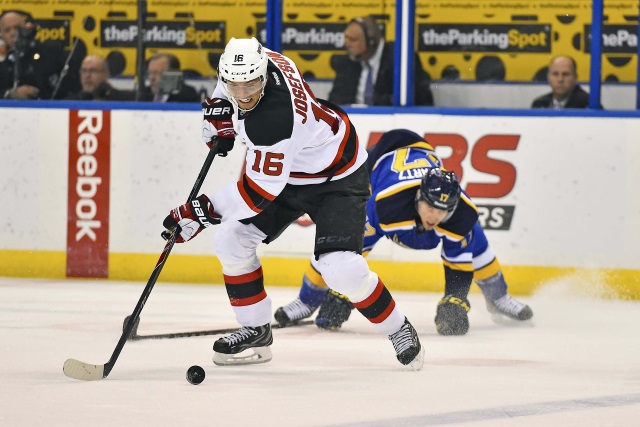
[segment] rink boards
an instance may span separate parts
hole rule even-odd
[[[544,112],[408,109],[401,114],[390,108],[376,111],[352,110],[351,115],[362,145],[374,144],[382,131],[404,127],[425,136],[436,148],[447,168],[455,170],[479,207],[481,219],[514,293],[529,294],[538,286],[561,277],[570,277],[606,295],[640,298],[640,204],[635,187],[640,181],[640,120],[631,113],[568,113],[560,117],[543,116]],[[130,106],[101,104],[105,109],[85,110],[87,103],[58,103],[55,108],[3,108],[0,130],[2,137],[0,164],[0,197],[3,207],[4,226],[0,228],[0,276],[31,277],[101,277],[123,280],[147,280],[164,245],[159,235],[163,218],[169,210],[185,201],[207,153],[200,137],[200,110],[129,110]],[[369,257],[373,267],[392,288],[411,290],[441,290],[443,277],[439,251],[410,251],[382,240]],[[313,247],[314,225],[294,224],[275,242],[260,247],[267,285],[297,286]],[[202,283],[222,283],[221,268],[212,251],[213,228],[186,245],[176,245],[159,281]],[[203,187],[209,193],[238,179],[244,159],[244,147],[238,145],[228,158],[216,158]]]

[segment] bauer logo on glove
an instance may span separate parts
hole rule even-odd
[[[163,221],[163,226],[168,229],[160,234],[166,240],[168,240],[173,230],[177,228],[176,232],[179,233],[175,243],[183,243],[193,238],[203,229],[212,225],[216,225],[221,223],[221,216],[215,212],[212,204],[208,197],[203,194],[192,201],[174,209],[170,213]]]
[[[227,153],[233,149],[235,138],[235,134],[232,117],[233,115],[233,105],[227,99],[217,98],[211,99],[207,98],[202,104],[203,118],[203,141],[211,148],[217,135],[217,151],[220,156],[225,157]]]

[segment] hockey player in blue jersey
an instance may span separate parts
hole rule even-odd
[[[445,281],[444,297],[438,303],[435,320],[438,333],[442,335],[463,335],[469,330],[468,314],[471,306],[467,298],[473,279],[478,284],[485,298],[487,307],[496,320],[504,316],[519,321],[529,320],[533,315],[531,308],[508,295],[507,285],[498,262],[478,221],[477,209],[471,198],[461,189],[456,173],[444,169],[433,149],[423,138],[411,131],[399,129],[386,132],[370,152],[367,165],[370,172],[371,196],[366,206],[367,216],[364,237],[364,254],[370,252],[379,240],[385,237],[404,247],[419,250],[435,249],[441,242]],[[315,323],[323,329],[336,330],[348,319],[353,306],[346,297],[329,289],[315,267],[313,259],[304,277],[299,296],[291,303],[276,310],[274,317],[280,323],[296,322],[312,315],[319,306],[321,308]]]

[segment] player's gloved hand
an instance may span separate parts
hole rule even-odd
[[[221,157],[225,157],[229,151],[233,149],[235,138],[235,133],[232,120],[233,110],[232,104],[227,100],[220,98],[214,98],[212,99],[206,98],[202,104],[203,114],[203,126],[202,139],[211,149],[214,137],[218,136],[218,153]]]
[[[463,335],[467,333],[469,328],[469,322],[467,314],[470,309],[470,302],[465,298],[452,295],[445,295],[438,303],[435,321],[437,332],[441,335],[449,336],[454,335]]]
[[[221,220],[221,216],[215,212],[212,204],[208,197],[203,194],[190,202],[173,209],[163,222],[163,226],[167,229],[160,235],[167,241],[171,235],[172,230],[177,227],[179,235],[176,239],[176,243],[182,243],[187,241],[194,237],[203,229],[212,225],[220,224]]]
[[[335,291],[330,289],[326,294],[315,321],[316,324],[319,328],[334,331],[340,328],[344,322],[348,320],[354,307],[347,297]]]

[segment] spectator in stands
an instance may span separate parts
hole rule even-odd
[[[336,72],[336,76],[329,97],[329,101],[338,104],[392,105],[394,80],[397,76],[394,67],[394,42],[385,42],[380,28],[372,16],[364,18],[356,18],[352,19],[345,30],[345,47],[348,55],[337,55],[332,58],[331,65]],[[429,86],[430,78],[421,65],[419,58],[416,53],[414,60],[414,105],[433,105],[433,97]]]
[[[64,75],[63,70],[68,56],[59,44],[54,42],[39,42],[36,38],[36,27],[31,16],[24,12],[10,10],[0,15],[0,38],[3,42],[6,53],[5,59],[0,62],[0,97],[7,99],[51,99],[55,94],[55,99],[64,99],[70,91],[80,89],[77,62],[69,61],[69,67]]]
[[[91,100],[114,101],[127,101],[135,99],[132,91],[121,91],[114,88],[109,82],[110,73],[107,61],[104,57],[96,55],[88,55],[83,60],[80,69],[81,83],[82,89],[78,92],[70,95],[67,99],[78,100]]]
[[[573,108],[587,108],[589,101],[589,94],[582,89],[577,83],[577,68],[575,60],[568,56],[561,55],[554,57],[550,63],[548,70],[547,79],[552,91],[535,99],[532,104],[531,108],[552,108],[556,109]]]
[[[147,70],[147,83],[140,99],[143,101],[164,102],[201,102],[201,98],[196,89],[189,85],[182,83],[178,84],[173,90],[167,90],[165,85],[168,77],[167,72],[180,72],[180,64],[178,58],[171,54],[163,53],[154,54],[148,61]]]

